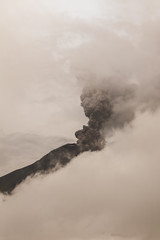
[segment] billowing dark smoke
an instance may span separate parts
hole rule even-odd
[[[106,121],[111,117],[112,111],[112,107],[106,90],[93,88],[85,88],[81,96],[81,104],[84,109],[85,115],[89,118],[88,125],[89,126],[83,126],[83,129],[76,132],[75,135],[78,139],[77,143],[80,148],[81,151],[85,151],[89,150],[93,151],[100,150],[104,147],[105,143],[104,129]]]
[[[94,151],[103,149],[105,145],[105,139],[107,132],[111,132],[114,129],[119,128],[123,128],[126,123],[130,123],[134,118],[136,108],[135,103],[135,97],[136,89],[135,84],[125,84],[120,87],[116,87],[112,84],[106,85],[97,85],[90,87],[86,87],[83,91],[81,98],[81,104],[84,109],[85,114],[89,119],[88,126],[83,126],[83,129],[76,132],[75,135],[78,139],[77,143],[80,148],[80,151],[87,151],[89,150]]]

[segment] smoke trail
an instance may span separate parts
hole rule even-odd
[[[78,139],[77,143],[80,147],[81,151],[89,150],[93,151],[97,150],[101,150],[104,147],[105,143],[105,138],[103,130],[106,122],[110,117],[112,113],[112,108],[108,95],[106,91],[102,89],[90,88],[85,88],[81,96],[81,100],[82,102],[81,104],[84,109],[85,115],[89,118],[88,125],[89,126],[83,126],[83,129],[76,132],[75,134]]]

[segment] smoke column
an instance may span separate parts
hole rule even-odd
[[[89,150],[94,151],[103,149],[105,145],[105,139],[107,135],[117,128],[123,128],[127,124],[131,122],[134,118],[136,109],[135,103],[135,99],[137,86],[134,84],[129,84],[125,83],[120,86],[116,87],[110,80],[106,80],[93,85],[94,86],[86,87],[83,91],[81,98],[81,104],[84,109],[85,114],[89,119],[88,126],[83,126],[83,129],[76,132],[75,134],[78,139],[77,143],[82,151]]]
[[[88,125],[89,126],[83,126],[83,129],[76,132],[75,135],[78,139],[77,143],[81,150],[82,151],[90,150],[93,151],[99,150],[103,149],[103,148],[105,144],[104,128],[105,124],[110,117],[112,113],[112,107],[110,103],[110,101],[108,97],[107,91],[103,90],[104,89],[90,88],[85,88],[81,96],[81,100],[82,102],[81,104],[84,109],[85,115],[89,118]]]

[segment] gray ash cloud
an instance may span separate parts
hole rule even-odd
[[[77,131],[75,134],[78,140],[77,143],[81,151],[87,151],[89,150],[94,151],[103,149],[105,145],[105,140],[107,133],[112,131],[113,129],[122,128],[127,124],[131,122],[134,118],[136,109],[135,102],[136,88],[135,84],[125,84],[120,87],[116,87],[112,84],[108,85],[95,84],[95,85],[88,87],[84,88],[81,97],[81,106],[83,107],[85,114],[89,119],[87,127],[84,124],[83,129]]]
[[[111,116],[112,112],[112,107],[106,90],[101,89],[97,89],[93,87],[94,88],[85,88],[81,96],[81,104],[84,109],[85,115],[89,118],[88,125],[89,126],[83,126],[83,129],[76,132],[75,134],[78,140],[77,143],[82,151],[87,150],[95,151],[96,150],[100,150],[104,147],[105,143],[105,139],[103,130],[106,122]]]

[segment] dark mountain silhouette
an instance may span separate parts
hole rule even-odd
[[[22,168],[14,171],[8,174],[1,177],[0,178],[0,192],[4,193],[9,194],[13,191],[15,187],[28,177],[31,176],[31,177],[38,173],[44,174],[49,172],[51,171],[55,171],[60,168],[64,166],[71,161],[71,159],[75,157],[80,153],[79,148],[77,144],[67,144],[65,145],[60,147],[52,151],[46,155],[44,156],[39,160],[32,164]]]

